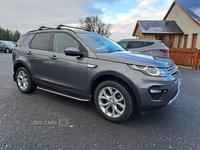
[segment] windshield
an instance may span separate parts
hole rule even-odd
[[[121,46],[109,39],[101,35],[95,34],[78,34],[79,37],[93,50],[97,53],[107,53],[121,51],[127,51],[121,47]]]
[[[5,44],[11,46],[15,46],[15,44],[13,42],[9,41],[4,41]]]

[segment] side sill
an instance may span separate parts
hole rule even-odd
[[[78,98],[73,96],[67,95],[62,93],[56,92],[55,91],[43,88],[37,86],[38,89],[41,90],[55,94],[69,98],[74,99],[80,101],[89,101],[89,99]]]

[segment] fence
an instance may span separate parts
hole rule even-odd
[[[172,59],[175,63],[177,65],[181,66],[190,67],[194,69],[200,69],[200,50],[199,50],[196,48],[170,48],[170,59]]]

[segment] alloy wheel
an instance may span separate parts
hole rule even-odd
[[[28,88],[28,77],[25,71],[21,70],[18,72],[17,78],[17,82],[20,89],[24,91]]]
[[[99,92],[98,99],[98,103],[100,108],[104,114],[112,118],[116,118],[122,116],[125,110],[126,106],[125,99],[123,95],[120,91],[113,87],[105,87]]]

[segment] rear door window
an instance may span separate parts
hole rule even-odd
[[[51,50],[50,49],[50,45],[51,33],[38,33],[40,34],[36,34],[36,35],[33,39],[30,45],[30,48],[33,49],[37,49],[47,51]]]

